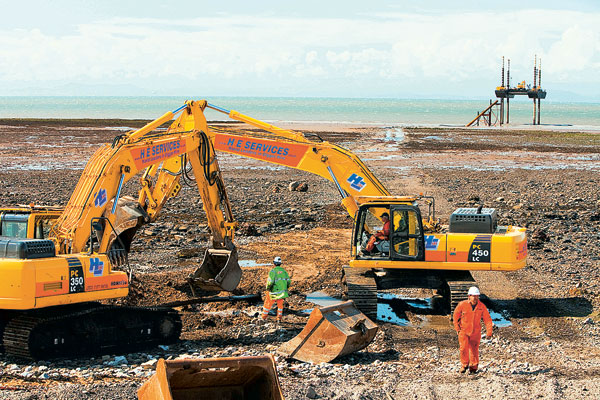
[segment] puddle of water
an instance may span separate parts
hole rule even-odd
[[[362,158],[363,161],[387,161],[396,159],[399,156],[395,155],[382,155],[382,156],[374,158]]]
[[[379,321],[386,322],[402,326],[409,326],[410,322],[406,319],[398,316],[390,304],[382,303],[378,303],[377,308],[377,320]]]
[[[379,321],[386,322],[402,326],[410,326],[411,324],[408,319],[400,316],[407,310],[407,304],[410,308],[422,310],[432,309],[432,305],[431,298],[414,298],[391,293],[377,293],[378,300],[377,313],[377,318]]]
[[[397,297],[393,295],[385,293],[382,293],[377,296],[384,300],[388,300],[388,302],[379,302],[377,306],[377,320],[403,326],[407,326],[411,324],[407,319],[399,317],[390,303],[395,300],[398,301]],[[322,307],[340,303],[342,300],[330,296],[323,292],[317,291],[318,292],[313,292],[307,295],[306,300],[307,302],[311,302]],[[301,311],[306,314],[310,314],[313,310],[312,308]]]
[[[413,298],[390,293],[378,293],[377,316],[378,321],[390,323],[401,326],[410,326],[411,324],[409,320],[400,316],[406,309],[406,305],[414,309],[425,310],[429,310],[433,309],[432,298]],[[325,307],[342,302],[342,300],[332,297],[323,292],[317,291],[307,295],[306,301],[313,303],[321,307]],[[490,309],[489,311],[495,325],[499,327],[506,327],[513,325],[502,313]],[[313,308],[301,311],[306,314],[310,314],[313,310]]]
[[[525,164],[503,165],[498,165],[494,166],[490,165],[448,165],[424,166],[424,168],[429,168],[445,170],[462,169],[476,171],[503,171],[519,169],[538,171],[549,170],[565,170],[569,169],[580,170],[600,170],[600,166],[596,163],[582,163],[578,164],[570,163],[559,165],[535,165]]]
[[[427,136],[423,138],[427,140],[447,141],[451,141],[453,139],[449,138],[446,138],[438,136]]]
[[[343,302],[342,300],[330,296],[323,292],[318,291],[310,293],[306,297],[306,301],[313,303],[321,307],[324,307]]]
[[[489,309],[490,317],[491,315],[492,320],[496,326],[501,327],[505,327],[512,326],[512,322],[503,315],[500,313],[493,310]]]
[[[111,130],[128,131],[133,130],[135,129],[130,127],[124,126],[118,126],[114,127],[107,127],[103,129]]]
[[[400,128],[396,128],[394,129],[389,129],[385,132],[385,136],[384,140],[387,141],[401,142],[404,141],[405,135],[404,131]]]
[[[27,165],[11,166],[4,169],[13,170],[21,170],[28,171],[26,170],[35,171],[47,171],[52,169],[51,167],[42,165],[36,165],[31,164]]]
[[[398,295],[390,293],[378,293],[377,295],[378,299],[389,300],[402,300],[410,306],[414,308],[423,309],[433,309],[432,302],[432,298],[415,298]]]
[[[415,298],[417,299],[405,299],[406,303],[410,305],[410,306],[414,308],[425,309],[433,309],[431,301],[433,300],[431,298],[423,299]]]
[[[386,166],[386,168],[391,169],[393,169],[403,171],[410,171],[412,167],[408,166]]]
[[[272,264],[266,263],[258,263],[254,260],[238,260],[238,262],[239,266],[243,268],[246,267],[254,267],[265,266],[269,266]]]

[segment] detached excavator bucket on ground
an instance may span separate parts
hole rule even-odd
[[[274,359],[271,355],[263,356],[203,359],[191,359],[167,361],[160,359],[157,364],[156,372],[138,391],[138,399],[143,400],[234,400],[283,400],[278,378]]]
[[[375,337],[378,326],[356,308],[352,300],[322,308],[315,308],[311,313],[308,321],[303,330],[296,337],[280,346],[278,353],[301,361],[314,363],[329,362],[337,358],[362,349],[369,345]]]
[[[193,274],[188,277],[188,280],[194,295],[196,295],[195,290],[197,289],[209,291],[233,291],[240,282],[242,271],[238,263],[237,250],[219,249],[214,249],[208,248],[205,253],[202,264]]]

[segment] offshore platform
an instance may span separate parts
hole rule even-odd
[[[508,65],[506,71],[506,86],[505,83],[505,58],[502,56],[502,67],[501,86],[496,87],[495,94],[499,100],[492,102],[490,99],[490,105],[468,124],[465,126],[479,125],[481,122],[486,125],[490,126],[498,123],[502,125],[510,122],[510,99],[520,95],[524,95],[533,100],[533,125],[540,125],[541,104],[541,100],[546,97],[547,92],[541,88],[541,58],[538,65],[537,55],[534,59],[533,78],[533,86],[527,85],[524,80],[516,85],[516,87],[510,87],[510,59],[508,59]],[[499,107],[499,113],[495,112],[494,107]],[[506,113],[506,120],[503,118]],[[491,121],[495,118],[494,122]]]

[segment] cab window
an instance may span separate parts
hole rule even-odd
[[[358,255],[371,258],[389,258],[390,251],[388,239],[378,238],[375,240],[370,251],[367,250],[370,238],[379,231],[384,231],[384,224],[382,220],[382,216],[385,212],[389,215],[389,208],[380,206],[376,207],[375,206],[361,209],[357,226],[355,240],[355,244]]]
[[[37,219],[35,227],[34,237],[38,239],[42,239],[47,238],[50,232],[50,229],[52,225],[56,220],[57,219],[50,219],[44,218],[42,219]]]
[[[8,221],[4,220],[6,221],[2,221],[0,233],[3,236],[18,238],[27,238],[27,221]]]
[[[403,258],[417,259],[422,257],[422,242],[423,240],[421,228],[420,215],[413,209],[404,208],[396,209],[392,206],[392,226],[391,243],[394,255]]]

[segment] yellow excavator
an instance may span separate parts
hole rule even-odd
[[[178,195],[182,180],[195,180],[212,234],[212,242],[201,265],[189,279],[194,288],[212,291],[235,290],[241,278],[233,236],[236,227],[211,141],[205,132],[209,132],[202,110],[204,102],[189,102],[176,110],[168,113],[140,129],[116,137],[113,142],[100,148],[88,162],[66,207],[21,206],[0,209],[0,331],[3,349],[7,354],[24,358],[37,359],[126,350],[151,344],[172,342],[178,339],[181,331],[181,320],[177,312],[169,308],[118,307],[100,304],[99,300],[126,297],[129,290],[129,276],[122,270],[128,262],[127,254],[136,231],[144,224],[155,220],[168,198]],[[120,196],[124,184],[143,171],[138,199]],[[158,128],[178,115],[166,130]]]
[[[398,287],[412,287],[432,289],[437,292],[434,299],[442,309],[451,312],[460,301],[466,299],[468,288],[475,282],[469,271],[478,270],[507,271],[523,268],[526,264],[527,248],[526,229],[514,226],[499,226],[496,210],[489,208],[459,208],[451,215],[448,231],[442,231],[435,218],[435,202],[431,196],[393,196],[362,161],[353,153],[341,147],[323,140],[317,136],[308,137],[299,132],[282,129],[231,110],[208,104],[207,107],[228,115],[231,119],[243,122],[261,130],[248,132],[213,128],[209,135],[216,150],[239,155],[310,172],[333,182],[341,195],[343,205],[354,220],[350,264],[344,268],[342,281],[346,295],[364,313],[373,319],[377,318],[377,290]],[[427,216],[422,214],[419,202],[427,207]]]

